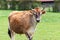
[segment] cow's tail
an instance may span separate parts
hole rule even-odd
[[[8,34],[11,39],[11,32],[9,28],[8,29]]]
[[[8,17],[8,34],[11,39],[11,34],[10,25],[9,20],[10,22],[10,17]]]

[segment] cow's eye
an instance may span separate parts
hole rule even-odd
[[[38,14],[35,12],[33,12],[34,17],[36,15]]]

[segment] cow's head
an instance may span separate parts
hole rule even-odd
[[[32,12],[35,17],[37,22],[40,22],[40,16],[45,13],[45,11],[40,9],[41,8],[34,8],[36,9],[32,9]]]

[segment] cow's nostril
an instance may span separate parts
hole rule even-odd
[[[40,22],[40,20],[37,20],[37,22]]]

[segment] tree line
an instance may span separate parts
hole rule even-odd
[[[7,9],[12,10],[26,10],[31,9],[40,5],[40,2],[32,1],[16,1],[12,0],[12,1],[1,0],[0,3],[0,9],[7,10]]]
[[[26,1],[22,0],[18,1],[13,0],[9,1],[10,0],[6,1],[8,0],[0,0],[0,9],[5,10],[9,10],[7,9],[12,10],[26,10],[34,8],[40,6],[41,2],[39,1],[32,1],[30,0],[28,1],[24,0]],[[53,12],[60,12],[60,0],[54,0]]]

